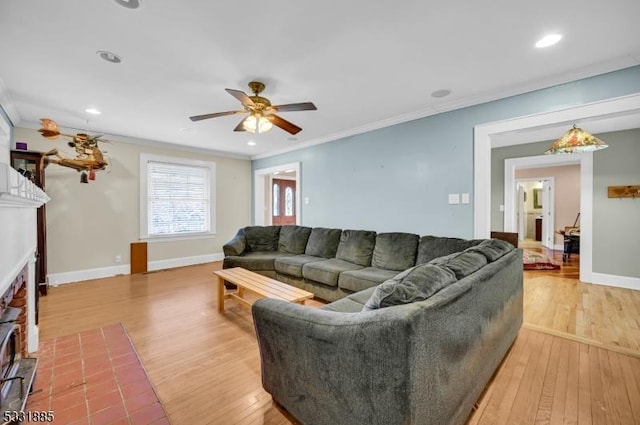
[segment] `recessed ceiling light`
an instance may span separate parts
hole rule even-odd
[[[124,7],[131,9],[136,9],[140,6],[139,1],[140,0],[115,0],[116,2],[117,3]]]
[[[111,63],[121,63],[123,59],[119,56],[111,52],[107,51],[97,51],[96,54],[97,54],[104,60]]]
[[[284,173],[291,173],[295,171],[294,169],[287,169],[289,170],[285,170]]]
[[[249,141],[247,144],[250,146],[256,146],[256,142],[252,141]]]
[[[557,43],[562,39],[562,35],[558,34],[549,34],[538,41],[535,45],[538,48],[543,48],[551,46]]]
[[[102,112],[94,108],[87,108],[89,109],[85,109],[85,113],[86,112],[93,115],[100,115],[101,113]]]
[[[431,96],[436,98],[440,98],[448,96],[451,92],[450,90],[442,89],[440,90],[438,90],[431,93]]]

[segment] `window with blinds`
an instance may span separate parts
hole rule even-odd
[[[214,203],[213,194],[215,165],[212,163],[174,158],[166,158],[141,154],[141,194],[141,237],[146,239],[158,237],[171,237],[207,235],[214,233]]]

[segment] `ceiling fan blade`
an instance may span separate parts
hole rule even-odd
[[[234,129],[233,131],[238,132],[242,131],[246,131],[246,130],[244,126],[245,121],[250,117],[247,117],[240,121],[240,122]]]
[[[265,117],[275,125],[288,132],[294,135],[301,131],[302,129],[294,124],[274,114],[272,114]]]
[[[241,102],[243,106],[248,107],[253,107],[256,105],[255,104],[243,91],[230,89],[227,88],[226,91],[237,99]]]
[[[317,110],[316,106],[311,102],[306,102],[302,103],[298,103],[272,106],[272,107],[279,112],[297,111],[310,110]]]
[[[239,110],[237,111],[230,111],[207,114],[189,117],[190,120],[195,122],[196,121],[218,117],[247,112],[243,110]]]

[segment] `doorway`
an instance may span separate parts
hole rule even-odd
[[[518,237],[520,242],[527,241],[527,246],[539,246],[554,249],[554,222],[555,214],[554,199],[555,183],[553,177],[542,177],[537,179],[525,178],[520,178],[515,180],[517,201],[515,213]]]
[[[296,218],[297,212],[295,208],[295,199],[296,183],[295,176],[286,176],[288,177],[278,175],[277,178],[272,178],[272,195],[271,197],[272,201],[271,205],[272,217],[272,225],[292,225],[296,224]]]
[[[295,162],[267,168],[254,170],[254,214],[253,221],[255,225],[301,224],[301,208],[300,195],[301,185],[300,162]],[[277,192],[273,190],[277,183]]]

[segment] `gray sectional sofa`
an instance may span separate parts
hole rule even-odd
[[[318,298],[328,301],[334,301],[359,291],[373,287],[417,264],[425,263],[434,258],[460,251],[481,241],[429,236],[423,236],[407,233],[380,233],[364,230],[347,230],[298,226],[249,226],[239,230],[232,240],[223,246],[224,255],[223,268],[242,267],[311,292]]]
[[[320,293],[338,297],[347,295],[321,308],[312,308],[273,299],[257,299],[252,309],[261,358],[262,384],[275,400],[304,425],[463,425],[475,403],[516,337],[522,323],[523,278],[522,251],[501,240],[464,241],[460,239],[400,234],[376,234],[372,232],[320,230],[310,230],[307,245],[298,244],[292,257],[291,234],[303,229],[282,230],[270,229],[270,236],[250,244],[255,228],[245,228],[237,235],[226,254],[225,267],[258,265],[261,272],[274,276],[284,275],[298,277],[292,281],[309,288],[330,287],[332,292],[323,289]],[[335,244],[323,252],[316,245],[321,236]],[[394,269],[404,265],[414,255],[413,265],[400,272]],[[298,262],[284,261],[289,268],[278,266],[284,259],[298,257]],[[323,266],[310,268],[312,264],[326,262]],[[369,287],[358,291],[347,289],[352,288]],[[274,249],[265,251],[268,242]],[[256,262],[241,262],[253,257]],[[278,233],[277,249],[273,239]]]

